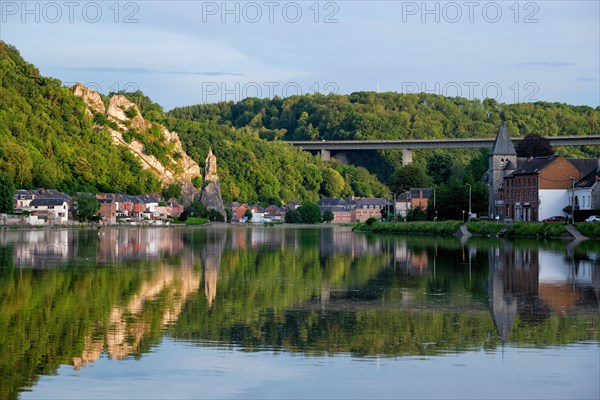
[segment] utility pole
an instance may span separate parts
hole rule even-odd
[[[468,221],[470,221],[471,217],[471,188],[472,190],[471,184],[467,183],[466,184],[469,188],[469,202],[468,217]]]
[[[574,209],[575,205],[574,198],[574,184],[575,180],[574,177],[569,176],[569,177],[572,181],[572,185],[571,190],[572,190],[571,197],[571,224],[575,223],[574,222]]]

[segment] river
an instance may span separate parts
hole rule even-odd
[[[0,230],[0,398],[295,398],[554,399],[599,399],[600,393],[600,243],[596,241],[574,242],[441,237],[378,235],[352,232],[349,227],[232,227],[127,228],[92,230]]]

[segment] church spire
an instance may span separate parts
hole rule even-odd
[[[493,145],[491,155],[516,155],[516,152],[513,143],[511,142],[509,134],[504,121],[502,122]]]

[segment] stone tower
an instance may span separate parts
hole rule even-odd
[[[488,175],[489,195],[489,214],[493,219],[495,216],[505,214],[503,204],[496,204],[499,199],[499,191],[503,183],[504,177],[515,171],[517,167],[517,155],[504,121],[503,120],[495,139],[489,159]]]

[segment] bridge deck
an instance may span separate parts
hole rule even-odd
[[[495,138],[473,138],[469,139],[424,139],[402,140],[340,140],[306,141],[289,141],[293,146],[300,147],[306,150],[367,150],[390,149],[441,149],[464,148],[491,148],[494,142]],[[570,136],[546,137],[552,146],[569,146],[600,145],[600,135],[586,135],[584,136]],[[513,142],[518,142],[523,138],[512,138]]]

